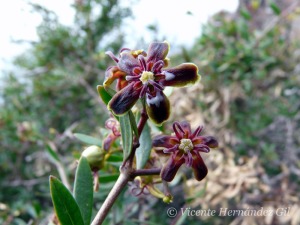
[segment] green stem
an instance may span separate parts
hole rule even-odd
[[[134,142],[131,153],[130,154],[128,158],[123,164],[121,167],[121,173],[109,194],[105,200],[97,214],[94,219],[91,225],[101,225],[104,220],[106,217],[117,198],[123,189],[127,184],[129,180],[132,180],[135,176],[142,175],[156,175],[160,173],[160,169],[156,169],[144,170],[133,171],[132,167],[136,149],[139,145],[139,142],[138,137],[135,137]],[[139,136],[140,136],[145,125],[148,119],[148,116],[145,109],[144,107],[142,112],[140,120],[138,124],[138,130]]]
[[[159,175],[161,171],[161,168],[154,168],[150,169],[142,169],[136,170],[132,172],[131,177],[133,180],[136,176],[140,176],[155,175]]]

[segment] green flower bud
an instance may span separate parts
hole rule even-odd
[[[167,195],[163,198],[163,202],[167,203],[168,204],[172,203],[173,199],[173,196],[171,195]]]
[[[103,166],[104,161],[104,157],[106,153],[104,150],[97,146],[94,145],[87,148],[82,152],[82,156],[86,157],[88,162],[90,166],[93,171],[98,170],[100,170]]]

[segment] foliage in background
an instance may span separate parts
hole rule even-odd
[[[265,145],[269,146],[276,143],[269,142],[260,136],[260,131],[265,128],[277,118],[281,116],[283,117],[294,118],[299,111],[300,107],[298,99],[300,93],[289,94],[291,90],[298,88],[300,84],[296,67],[299,57],[297,55],[297,45],[288,39],[289,30],[286,23],[280,23],[268,32],[261,31],[253,29],[250,25],[251,17],[250,13],[242,10],[236,18],[225,13],[221,13],[214,16],[209,24],[204,27],[203,33],[197,42],[195,48],[198,56],[200,67],[203,72],[205,81],[204,91],[214,91],[218,98],[226,102],[224,90],[228,89],[230,97],[228,100],[228,112],[230,117],[224,118],[227,126],[234,132],[241,142],[233,148],[243,155],[257,154],[264,149],[259,143],[265,140]],[[273,152],[275,159],[279,159],[275,151]],[[268,164],[269,159],[266,159]]]
[[[103,80],[107,64],[104,55],[104,49],[119,50],[123,42],[123,37],[119,30],[123,19],[131,14],[130,9],[120,7],[120,0],[92,0],[88,1],[75,1],[73,7],[76,13],[73,26],[62,25],[54,13],[38,5],[32,4],[34,12],[39,14],[43,17],[43,21],[37,29],[39,41],[33,43],[31,48],[15,60],[15,64],[20,71],[8,73],[4,81],[4,89],[0,91],[3,104],[0,110],[0,125],[1,129],[0,142],[0,169],[1,173],[0,182],[3,188],[0,194],[0,201],[3,206],[0,212],[0,224],[22,224],[31,220],[36,224],[40,224],[41,220],[47,221],[47,211],[51,210],[52,205],[49,196],[48,178],[50,171],[57,171],[67,179],[71,178],[74,173],[74,158],[69,156],[80,154],[82,147],[73,137],[72,133],[75,129],[99,137],[101,133],[94,124],[103,124],[108,115],[104,112],[97,93],[96,85]],[[46,151],[58,156],[53,158],[48,155]]]
[[[291,38],[291,24],[298,15],[292,12],[286,13],[291,7],[280,12],[273,1],[270,6],[273,10],[275,15],[262,17],[267,21],[272,21],[263,29],[253,26],[253,14],[242,7],[235,15],[222,12],[215,15],[204,28],[201,36],[196,42],[192,49],[183,49],[183,56],[192,61],[198,61],[203,85],[190,93],[187,91],[180,94],[189,94],[195,101],[186,104],[194,104],[198,116],[190,116],[191,121],[204,120],[218,133],[216,137],[223,138],[220,151],[211,154],[211,172],[208,176],[206,184],[197,184],[190,179],[186,186],[186,195],[193,199],[191,205],[197,209],[216,209],[225,208],[246,210],[248,208],[257,210],[261,208],[275,210],[279,207],[290,207],[291,211],[286,217],[271,216],[266,218],[236,216],[229,218],[203,216],[200,220],[209,224],[237,223],[254,224],[295,224],[299,223],[300,159],[300,115],[299,92],[300,88],[299,69],[299,40]],[[176,102],[183,114],[192,112],[179,101]],[[196,199],[194,192],[200,192],[206,188],[205,196]],[[178,95],[173,97],[178,100]]]

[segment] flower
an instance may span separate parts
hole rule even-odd
[[[111,130],[111,133],[104,139],[103,144],[103,148],[105,151],[109,151],[112,145],[117,138],[121,136],[120,128],[120,124],[119,123],[116,119],[111,117],[105,123],[105,127],[110,130]]]
[[[173,199],[173,196],[169,193],[164,193],[155,186],[158,182],[155,182],[153,178],[153,176],[146,176],[140,177],[142,176],[137,176],[130,184],[130,192],[135,196],[139,196],[143,194],[147,195],[148,194],[150,193],[151,195],[161,199],[166,203],[171,203]]]
[[[171,154],[171,156],[163,167],[161,171],[161,175],[162,179],[168,182],[172,181],[181,165],[185,163],[189,167],[193,168],[195,178],[199,181],[203,179],[207,174],[207,168],[202,159],[200,152],[208,153],[210,150],[210,148],[214,148],[218,147],[218,142],[214,137],[210,136],[200,136],[200,133],[204,127],[200,126],[193,132],[191,130],[190,124],[186,122],[175,122],[173,125],[173,129],[175,133],[175,136],[160,135],[156,136],[153,140],[153,145],[156,149],[158,153]]]
[[[166,69],[162,69],[168,66],[168,60],[166,57],[169,50],[169,44],[166,42],[156,42],[149,45],[148,54],[142,50],[133,51],[127,48],[120,50],[120,57],[118,58],[110,52],[106,52],[117,64],[117,66],[110,67],[106,72],[106,78],[104,82],[104,87],[111,85],[116,80],[118,81],[117,86],[118,91],[113,97],[108,104],[108,108],[116,115],[121,115],[127,112],[136,103],[139,98],[146,98],[146,110],[149,117],[155,124],[161,124],[168,119],[170,112],[170,104],[168,99],[163,92],[164,88],[167,86],[181,87],[189,84],[193,84],[200,79],[197,66],[191,63],[184,63],[172,68]]]

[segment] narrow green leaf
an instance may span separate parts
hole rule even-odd
[[[49,155],[52,159],[54,161],[58,162],[60,161],[59,157],[56,152],[55,152],[51,146],[51,144],[54,144],[50,142],[48,144],[47,142],[46,149],[46,150]]]
[[[138,131],[137,124],[135,120],[135,118],[131,110],[128,112],[131,125],[132,129],[134,133],[137,138],[139,137]]]
[[[123,156],[122,155],[118,155],[114,154],[115,155],[110,155],[107,159],[106,161],[109,162],[122,162],[123,160]]]
[[[87,144],[94,145],[96,145],[100,147],[102,146],[102,142],[98,139],[91,136],[79,133],[74,133],[74,136],[79,140]]]
[[[140,145],[138,149],[137,147],[136,153],[136,157],[137,169],[141,169],[144,168],[144,167],[147,162],[149,158],[152,147],[152,142],[150,129],[147,123],[146,123],[140,137],[140,141],[139,139]]]
[[[102,85],[98,85],[97,88],[98,93],[100,97],[104,103],[106,106],[111,99],[112,97],[112,95],[108,93]]]
[[[120,125],[122,138],[123,150],[123,159],[124,161],[127,159],[131,152],[132,148],[132,141],[133,143],[132,136],[133,136],[132,129],[130,121],[129,114],[127,113],[122,116],[119,117],[120,121]]]
[[[109,102],[116,93],[116,91],[108,87],[103,88],[105,87],[101,85],[98,85],[97,88],[98,93],[100,97],[106,106]],[[119,117],[114,115],[115,118],[119,121]]]
[[[245,19],[248,20],[252,19],[251,18],[251,14],[247,11],[243,9],[240,11],[241,16]]]
[[[186,223],[188,214],[188,211],[187,210],[185,211],[184,212],[180,217],[178,221],[177,221],[175,225],[181,225]]]
[[[120,174],[110,174],[108,175],[100,175],[99,178],[100,185],[104,183],[114,182],[118,179],[119,175]]]
[[[91,218],[92,214],[93,194],[93,179],[91,170],[88,162],[86,158],[85,157],[81,157],[77,168],[75,177],[74,196],[76,201],[80,209],[84,222],[85,225],[89,225],[90,223]]]
[[[54,206],[55,212],[61,225],[84,225],[84,224],[81,213],[79,207],[76,202],[69,190],[55,177],[54,176],[50,176],[49,183],[50,181],[50,189],[52,200]]]
[[[106,91],[111,97],[115,95],[117,92],[109,87],[105,86],[107,87],[104,87]]]
[[[276,15],[280,15],[281,11],[281,10],[276,3],[272,2],[270,5],[270,6],[272,10]]]

